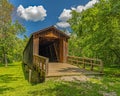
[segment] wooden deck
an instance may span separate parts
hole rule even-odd
[[[101,74],[99,73],[90,71],[84,70],[86,69],[81,69],[76,66],[70,64],[64,63],[48,63],[48,75],[47,73],[46,77],[53,77],[66,76],[70,76],[83,75],[81,74],[88,75],[92,75],[95,74],[93,75]]]

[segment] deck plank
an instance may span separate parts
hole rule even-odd
[[[70,64],[64,63],[49,63],[48,66],[48,75],[47,73],[46,77],[52,77],[65,76],[73,76],[80,75],[85,74],[83,75],[96,74],[100,74],[95,72],[84,70],[86,69],[81,69],[78,67]]]

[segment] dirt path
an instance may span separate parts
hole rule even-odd
[[[89,80],[89,78],[88,77],[84,75],[79,75],[81,76],[66,76],[60,77],[60,80],[67,81],[78,81],[85,82]]]

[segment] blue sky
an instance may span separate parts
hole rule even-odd
[[[66,28],[70,27],[68,23],[66,21],[70,19],[73,16],[70,14],[71,10],[75,10],[79,12],[81,12],[81,10],[85,9],[86,6],[86,9],[91,7],[95,3],[99,0],[91,0],[93,1],[87,0],[9,0],[9,2],[13,4],[15,8],[15,9],[12,16],[13,18],[13,20],[19,20],[20,23],[25,26],[27,32],[26,33],[29,37],[29,35],[34,32],[50,26],[53,25],[55,25],[60,28]]]

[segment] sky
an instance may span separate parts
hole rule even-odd
[[[13,3],[14,9],[12,16],[13,21],[16,20],[18,20],[24,27],[25,25],[26,31],[26,35],[29,36],[30,36],[31,33],[35,32],[44,28],[46,28],[53,25],[57,27],[57,28],[68,29],[70,28],[70,24],[66,22],[72,17],[71,11],[74,10],[78,12],[82,12],[83,10],[87,10],[89,8],[93,7],[95,3],[96,3],[100,0],[9,0],[9,1],[12,5]]]

